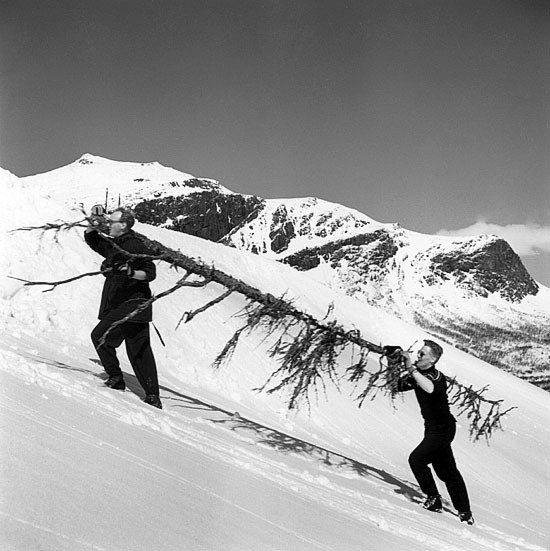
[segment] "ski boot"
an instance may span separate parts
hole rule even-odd
[[[460,512],[458,513],[460,521],[465,523],[469,525],[473,525],[474,523],[474,519],[472,513],[469,511],[465,512]]]
[[[433,496],[428,496],[426,500],[423,505],[424,509],[433,512],[442,512],[442,503],[440,495],[435,495]]]
[[[160,400],[160,398],[158,394],[147,394],[145,397],[144,402],[149,405],[150,405],[159,409],[162,409],[162,404]]]
[[[126,386],[122,375],[116,375],[114,376],[110,376],[104,383],[106,386],[112,389],[117,390],[125,390]]]

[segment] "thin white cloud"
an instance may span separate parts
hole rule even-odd
[[[544,253],[550,253],[550,227],[532,223],[522,224],[510,224],[504,226],[483,221],[479,221],[474,224],[465,228],[456,230],[449,230],[443,229],[438,232],[438,235],[453,236],[473,236],[483,234],[493,234],[504,239],[511,245],[515,252],[521,256],[534,256]]]

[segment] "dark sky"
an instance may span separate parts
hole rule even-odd
[[[86,152],[114,159],[140,162],[155,161],[198,176],[214,178],[233,191],[272,197],[316,196],[353,207],[376,219],[426,233],[462,229],[481,221],[537,240],[523,260],[538,280],[550,282],[550,0],[0,0],[0,165],[20,176],[43,172],[70,163]]]

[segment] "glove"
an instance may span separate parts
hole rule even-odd
[[[104,222],[104,217],[100,216],[93,215],[88,218],[88,219],[90,226],[94,227],[98,227],[102,225]]]
[[[389,357],[399,357],[401,352],[403,351],[402,347],[398,346],[397,346],[388,345],[383,347],[383,355]]]
[[[404,368],[406,365],[406,359],[403,355],[403,351],[402,347],[398,346],[393,346],[389,345],[383,347],[383,356],[387,358],[388,366],[395,368]]]
[[[126,275],[127,277],[132,278],[135,273],[135,271],[133,267],[132,267],[130,263],[123,263],[125,264],[118,265],[115,269],[116,273],[123,274],[121,275]]]

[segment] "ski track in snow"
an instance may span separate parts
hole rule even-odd
[[[291,534],[297,538],[311,544],[320,549],[329,550],[330,548],[320,543],[305,538],[301,535],[291,531],[267,518],[259,516],[251,510],[243,507],[206,488],[195,483],[187,478],[162,468],[151,462],[145,461],[138,456],[106,442],[97,442],[87,433],[73,426],[66,424],[61,424],[53,418],[45,416],[38,417],[31,408],[26,408],[22,411],[21,406],[12,400],[13,405],[19,409],[18,414],[26,417],[34,423],[57,431],[67,436],[72,440],[107,451],[117,457],[134,464],[156,476],[162,476],[184,487],[190,486],[210,495],[221,501],[241,510],[252,517],[263,521]],[[162,421],[158,424],[154,422],[144,422],[145,415],[138,413],[122,414],[120,418],[122,422],[132,422],[138,426],[146,426],[151,429],[157,430],[181,442],[185,441],[174,435],[171,429],[172,423]],[[195,446],[200,450],[213,456],[217,455],[203,446]],[[189,431],[188,436],[198,437],[200,433]],[[101,549],[87,543],[78,541],[95,549]],[[42,530],[53,532],[43,527],[34,526]],[[61,534],[58,534],[66,539],[71,539]],[[221,449],[214,450],[219,453]],[[113,408],[114,413],[118,408]],[[237,465],[243,465],[237,461]]]
[[[52,530],[45,526],[42,526],[14,516],[8,513],[0,511],[0,515],[4,516],[11,521],[19,523],[31,529],[37,530],[44,533],[55,536],[55,538],[68,542],[72,545],[81,545],[81,546],[99,551],[108,551],[106,548],[98,546],[90,542],[68,536],[59,532]]]
[[[232,420],[230,416],[217,412],[222,419],[189,418],[171,406],[171,400],[179,396],[164,390],[162,394],[165,411],[147,410],[131,392],[117,393],[104,388],[99,379],[92,379],[95,369],[74,366],[74,377],[56,370],[51,364],[70,367],[58,360],[42,358],[37,350],[7,350],[3,352],[4,361],[3,369],[31,384],[98,407],[120,422],[157,433],[159,437],[183,447],[191,447],[219,462],[226,463],[279,486],[358,521],[372,524],[379,529],[433,549],[449,551],[462,551],[467,541],[477,549],[510,551],[517,549],[539,551],[543,549],[479,523],[473,529],[457,524],[456,528],[450,528],[447,522],[442,530],[422,509],[412,509],[409,503],[396,504],[395,499],[387,494],[387,484],[374,477],[363,478],[362,483],[372,487],[370,491],[354,489],[351,484],[342,484],[338,480],[359,481],[362,477],[343,472],[332,464],[316,465],[317,461],[302,456],[291,465],[285,459],[289,454],[282,456],[247,434],[247,430],[229,426]],[[33,410],[8,397],[6,406],[15,408],[32,422],[60,432],[72,440],[105,451],[133,464],[155,476],[162,476],[183,487],[190,486],[279,529],[316,548],[329,551],[331,547],[310,539],[268,519],[179,474],[172,472],[109,443],[96,440],[82,429],[43,415],[38,416]],[[37,529],[49,532],[63,539],[71,538],[39,525],[32,525]],[[95,549],[104,549],[91,543],[78,540],[79,544]],[[24,519],[11,518],[9,513],[2,513],[15,521],[27,523]],[[303,469],[296,468],[295,463],[303,463]],[[215,406],[208,412],[209,416],[216,411]],[[458,545],[451,544],[448,540],[459,541]],[[416,529],[410,529],[411,518]]]

